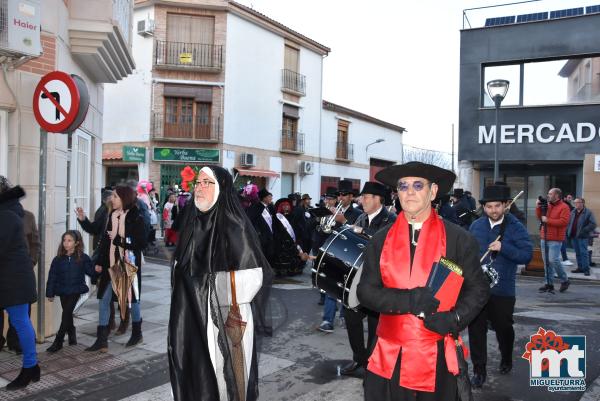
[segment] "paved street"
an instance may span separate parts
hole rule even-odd
[[[43,376],[40,382],[29,386],[26,390],[10,393],[0,390],[0,401],[17,399],[24,400],[171,400],[166,353],[166,337],[170,298],[168,265],[156,263],[155,259],[144,268],[143,316],[144,344],[133,349],[123,348],[130,334],[118,337],[110,336],[109,354],[84,353],[83,348],[93,342],[97,316],[97,301],[92,297],[77,313],[80,346],[67,347],[55,355],[44,353],[50,342],[38,346]],[[362,381],[357,378],[337,376],[337,367],[347,362],[351,356],[345,330],[337,324],[334,333],[325,334],[315,330],[321,320],[322,308],[317,305],[318,293],[310,287],[310,276],[306,274],[301,277],[282,281],[273,288],[273,312],[276,329],[275,336],[263,342],[259,365],[261,401],[308,401],[363,400]],[[475,399],[479,401],[532,400],[600,400],[600,389],[591,387],[583,399],[581,393],[551,393],[543,388],[529,388],[529,363],[520,357],[529,338],[540,327],[554,330],[559,334],[587,334],[587,383],[589,387],[600,374],[600,340],[596,337],[600,323],[600,283],[593,281],[575,281],[565,294],[538,294],[540,279],[519,276],[516,315],[515,369],[510,375],[500,377],[496,371],[499,359],[493,332],[489,336],[489,351],[488,381],[482,391],[475,391]],[[18,373],[20,358],[9,352],[1,352],[0,357],[0,386]]]

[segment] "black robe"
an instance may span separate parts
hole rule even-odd
[[[444,221],[446,236],[446,257],[462,267],[464,280],[455,309],[460,316],[459,331],[463,331],[477,315],[485,304],[489,296],[489,284],[483,273],[479,260],[479,247],[475,238],[457,225]],[[405,291],[383,287],[379,263],[384,243],[391,224],[376,233],[366,248],[363,270],[357,293],[361,305],[380,313],[389,313],[389,311],[406,311],[410,310],[409,297]],[[443,339],[438,344],[438,353],[436,375],[436,391],[432,393],[414,391],[399,386],[399,371],[401,360],[400,353],[391,381],[369,372],[365,382],[365,400],[376,401],[404,400],[409,401],[449,401],[456,400],[457,387],[455,378],[447,369],[443,349]]]
[[[168,352],[172,390],[176,401],[220,401],[217,377],[210,357],[207,331],[208,313],[219,332],[218,347],[224,358],[223,374],[227,387],[227,393],[224,398],[230,401],[239,401],[232,363],[230,345],[224,335],[227,313],[221,313],[223,305],[216,297],[215,282],[216,273],[237,270],[261,268],[263,273],[263,287],[253,300],[254,325],[256,334],[270,334],[271,329],[267,314],[268,291],[272,278],[271,268],[262,253],[256,234],[233,189],[232,177],[221,167],[210,166],[219,184],[219,196],[214,206],[206,212],[199,212],[192,199],[180,213],[181,227],[179,241],[173,258],[172,271],[172,296],[168,334]],[[253,354],[249,369],[250,373],[246,387],[246,401],[255,401],[258,397],[257,347],[253,347]]]
[[[273,270],[279,275],[292,275],[301,273],[303,266],[296,243],[283,224],[276,215],[273,218],[273,242],[274,252],[272,262]],[[294,231],[295,235],[297,235],[295,229]],[[285,216],[286,220],[289,216]]]

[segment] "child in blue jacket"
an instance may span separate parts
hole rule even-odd
[[[55,296],[59,296],[62,308],[61,324],[52,345],[46,350],[51,353],[59,351],[62,347],[65,334],[69,336],[69,345],[76,345],[76,331],[73,322],[73,313],[80,295],[89,291],[85,281],[85,275],[93,276],[93,267],[90,257],[84,253],[84,246],[81,234],[78,230],[69,230],[62,235],[61,244],[58,249],[57,255],[53,260],[49,272],[46,289],[46,296],[51,303]]]

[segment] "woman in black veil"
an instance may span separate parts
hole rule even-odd
[[[172,297],[168,336],[168,351],[172,389],[176,401],[202,400],[213,401],[255,401],[258,397],[258,384],[256,335],[271,335],[272,329],[268,308],[268,297],[273,275],[270,266],[261,251],[255,231],[242,208],[233,187],[231,175],[222,167],[206,166],[195,170],[187,166],[182,172],[183,186],[193,185],[193,200],[184,208],[179,235],[180,240],[174,254],[172,268]],[[241,315],[243,338],[240,345],[230,336],[232,316],[228,316],[232,302],[230,271],[235,271],[235,292]]]

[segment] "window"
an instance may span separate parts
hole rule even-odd
[[[486,86],[487,82],[493,79],[506,79],[510,81],[510,87],[502,106],[532,106],[586,103],[600,103],[600,57],[589,57],[585,58],[575,58],[545,61],[535,61],[499,66],[484,66],[482,73],[482,107],[493,107],[494,105],[488,95]]]
[[[299,50],[288,45],[285,45],[284,64],[284,69],[295,72],[299,72]]]
[[[212,17],[182,15],[169,13],[167,16],[167,41],[170,42],[188,43],[209,44],[214,44],[214,18]]]
[[[344,120],[338,119],[337,135],[336,158],[341,159],[349,159],[348,144],[348,140],[349,122]]]
[[[298,107],[286,104],[284,104],[282,114],[282,127],[281,148],[282,150],[301,151],[300,144],[300,140],[298,131],[299,113]]]
[[[325,176],[321,176],[321,194],[323,195],[327,192],[327,188],[332,187],[336,189],[337,190],[340,179],[339,177]]]
[[[192,98],[187,98],[165,97],[164,137],[199,139],[211,139],[211,103],[199,102]]]

